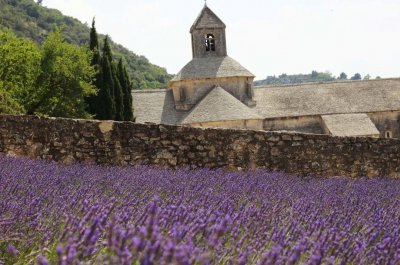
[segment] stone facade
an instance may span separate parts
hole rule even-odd
[[[157,165],[170,168],[185,166],[192,167],[225,168],[235,170],[248,170],[263,168],[302,175],[336,176],[341,175],[355,177],[389,176],[393,178],[400,178],[400,140],[379,138],[334,137],[325,135],[316,135],[223,129],[210,129],[149,124],[137,124],[129,122],[120,122],[41,118],[30,116],[0,116],[0,152],[12,156],[25,156],[36,159],[56,160],[68,164],[76,162],[118,165]]]

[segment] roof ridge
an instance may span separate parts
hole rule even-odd
[[[130,91],[133,93],[153,93],[166,92],[169,90],[167,89],[137,89]]]
[[[335,84],[350,83],[365,82],[363,83],[371,82],[390,81],[388,80],[400,81],[400,77],[394,77],[390,78],[381,78],[377,79],[361,80],[338,80],[319,82],[307,82],[303,83],[283,84],[279,84],[261,85],[253,87],[256,89],[259,89],[273,87],[293,87],[311,85],[324,85]]]

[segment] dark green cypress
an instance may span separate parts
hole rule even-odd
[[[123,121],[124,119],[124,94],[122,88],[122,86],[118,78],[116,65],[114,63],[112,66],[112,71],[114,83],[114,95],[116,111],[115,120],[119,121]]]
[[[123,66],[122,59],[120,59],[118,65],[118,76],[124,95],[124,100],[123,98],[124,106],[124,120],[127,121],[133,121],[133,115],[132,102],[131,87],[131,83],[130,81],[125,67]]]
[[[105,101],[110,102],[111,106],[102,106],[105,107],[110,110],[108,111],[107,112],[107,119],[115,119],[116,117],[116,113],[115,90],[115,82],[113,66],[113,61],[111,47],[109,43],[108,36],[104,39],[103,51],[101,60],[102,60],[103,82],[103,86],[105,86],[105,89],[109,91],[109,98]]]
[[[104,41],[103,56],[103,57],[107,57],[111,64],[111,72],[113,80],[112,95],[115,107],[115,117],[114,115],[115,120],[122,121],[124,120],[124,104],[123,99],[124,97],[120,82],[119,81],[117,74],[117,67],[113,61],[113,56],[111,47],[108,36],[107,35]]]
[[[95,67],[96,73],[95,78],[93,84],[98,90],[98,94],[90,96],[86,100],[88,108],[88,112],[96,118],[100,118],[98,114],[102,112],[102,107],[100,103],[100,91],[102,88],[102,75],[100,61],[101,59],[99,49],[99,45],[97,31],[95,25],[95,19],[93,18],[91,31],[90,32],[90,40],[89,47],[93,54],[91,65]]]
[[[102,82],[100,92],[99,94],[101,111],[99,113],[99,119],[105,120],[111,120],[115,119],[116,110],[115,107],[115,103],[113,95],[114,89],[114,82],[112,72],[112,66],[107,56],[103,54],[101,59],[102,73]]]
[[[106,56],[110,62],[113,62],[113,56],[111,48],[109,41],[109,36],[107,35],[104,40],[103,52],[103,56]]]
[[[90,32],[90,45],[89,43],[90,49],[93,53],[92,63],[91,64],[95,66],[96,65],[100,65],[100,59],[99,45],[97,31],[95,25],[95,18],[93,18],[91,31]]]

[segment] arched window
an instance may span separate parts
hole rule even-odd
[[[179,89],[180,97],[180,101],[182,102],[186,101],[186,96],[185,89],[184,87],[180,87]]]
[[[385,133],[385,137],[388,138],[392,138],[392,134],[391,131],[386,131]]]
[[[215,39],[213,34],[207,34],[205,37],[205,42],[206,50],[207,52],[214,51],[215,51]]]

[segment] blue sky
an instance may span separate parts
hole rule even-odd
[[[260,80],[269,75],[308,73],[314,70],[331,72],[336,75],[343,71],[350,75],[359,72],[364,75],[387,77],[400,77],[400,0],[241,0],[208,0],[208,6],[227,24],[227,38],[228,54],[254,73]],[[112,39],[137,53],[146,56],[151,62],[167,68],[170,73],[177,73],[191,58],[191,49],[189,29],[204,5],[203,0],[116,0],[110,1],[88,0],[43,0],[45,6],[59,9],[65,14],[75,17],[90,24],[92,17],[96,16],[98,32],[111,35]]]

